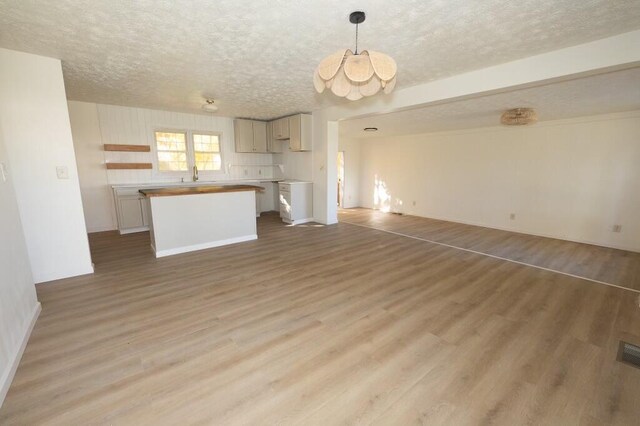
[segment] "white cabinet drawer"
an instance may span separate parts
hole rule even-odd
[[[284,183],[279,183],[279,191],[285,191],[290,192],[291,185]]]

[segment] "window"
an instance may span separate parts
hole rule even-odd
[[[158,169],[161,171],[188,171],[187,156],[186,132],[160,132],[155,132],[156,145],[158,158]]]
[[[193,133],[193,140],[195,164],[199,170],[208,171],[217,171],[221,170],[222,164],[219,136],[211,134],[205,134]]]
[[[203,132],[161,130],[155,132],[155,137],[158,165],[158,170],[162,172],[183,172],[190,171],[193,166],[196,165],[199,171],[207,171],[214,172],[222,170],[222,157],[219,134]]]

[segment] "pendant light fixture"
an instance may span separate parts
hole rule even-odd
[[[356,38],[355,53],[349,49],[342,49],[324,59],[319,65],[314,74],[314,86],[318,93],[322,93],[326,89],[330,89],[336,96],[345,97],[350,100],[357,100],[367,96],[371,96],[382,90],[388,94],[394,89],[396,81],[397,65],[392,58],[382,53],[369,50],[358,52],[358,25],[365,21],[365,13],[361,11],[351,12],[349,19],[351,23],[356,25]]]
[[[536,111],[532,108],[516,108],[505,111],[501,116],[501,123],[504,125],[514,126],[525,125],[536,123],[538,119]]]

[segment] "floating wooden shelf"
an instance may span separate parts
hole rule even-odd
[[[115,144],[104,144],[104,151],[114,151],[137,152],[150,152],[150,145],[137,145]]]
[[[152,163],[106,163],[107,170],[108,169],[152,169]]]

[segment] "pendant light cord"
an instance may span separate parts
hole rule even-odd
[[[358,28],[359,24],[357,22],[356,24],[356,42],[355,51],[355,55],[358,55]]]

